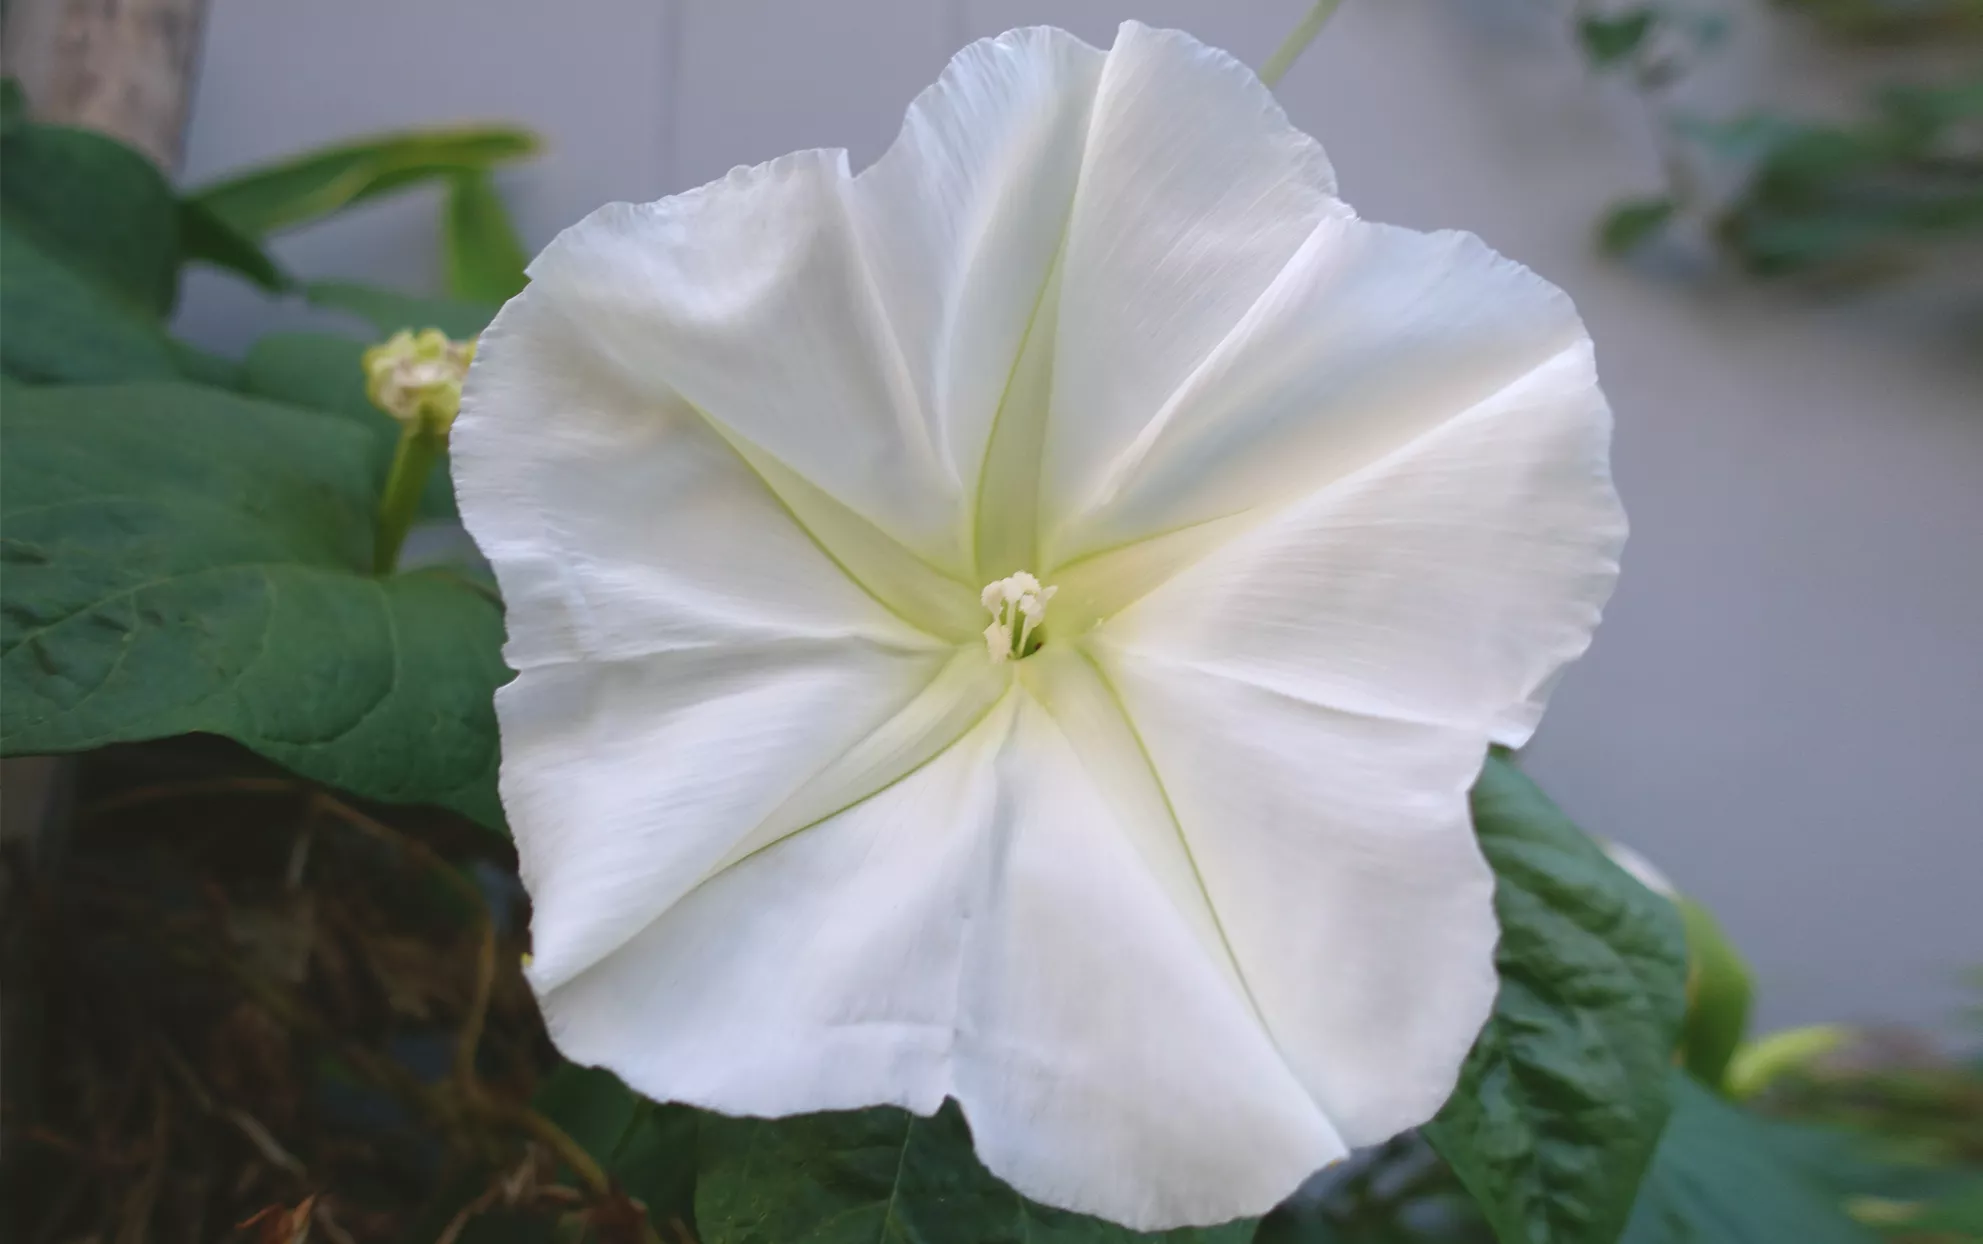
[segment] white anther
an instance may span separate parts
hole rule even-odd
[[[995,621],[983,631],[990,658],[994,664],[1003,663],[1011,656],[1012,638],[1010,628],[1003,623]]]
[[[981,593],[981,602],[994,620],[984,633],[994,663],[1026,655],[1027,646],[1044,614],[1047,603],[1058,589],[1051,586],[1042,586],[1033,574],[1022,571],[985,586]]]

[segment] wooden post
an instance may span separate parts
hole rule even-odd
[[[38,118],[98,130],[141,150],[169,172],[179,161],[208,0],[11,0],[6,29],[8,69],[20,79]]]

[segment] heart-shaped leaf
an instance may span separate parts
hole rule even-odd
[[[498,747],[491,695],[503,679],[501,610],[489,592],[461,576],[437,569],[380,578],[369,575],[375,501],[375,441],[365,430],[320,415],[183,384],[143,384],[10,391],[0,458],[0,751],[10,754],[64,752],[194,732],[223,734],[306,777],[377,800],[445,805],[492,826],[502,825],[494,784]]]
[[[1502,984],[1494,1012],[1465,1065],[1457,1091],[1424,1132],[1473,1194],[1504,1244],[1614,1244],[1668,1115],[1668,1073],[1685,1007],[1686,949],[1682,925],[1674,907],[1629,877],[1510,763],[1491,756],[1472,795],[1477,833],[1498,880],[1496,904],[1503,931],[1497,958]]]

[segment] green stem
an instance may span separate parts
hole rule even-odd
[[[1328,20],[1340,6],[1343,0],[1319,0],[1310,11],[1274,52],[1259,72],[1260,79],[1270,88],[1278,84],[1288,70],[1314,40]]]
[[[392,573],[396,566],[401,548],[414,519],[432,467],[446,450],[446,432],[431,430],[416,420],[406,424],[399,441],[380,504],[375,547],[374,571],[381,576]]]

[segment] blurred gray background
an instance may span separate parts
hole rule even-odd
[[[1629,269],[1592,255],[1591,222],[1607,202],[1659,186],[1646,115],[1631,97],[1592,76],[1566,38],[1563,6],[1546,0],[1351,0],[1279,91],[1290,114],[1328,147],[1348,199],[1366,216],[1422,228],[1465,227],[1567,289],[1587,318],[1618,419],[1616,473],[1635,526],[1621,586],[1593,651],[1563,684],[1527,765],[1588,829],[1632,843],[1713,908],[1759,971],[1765,1025],[1843,1018],[1949,1026],[1965,1001],[1961,975],[1983,952],[1983,370],[1978,331],[1928,291],[1828,302],[1767,290],[1710,272]],[[1181,27],[1257,66],[1307,8],[1307,0],[214,0],[183,171],[188,183],[369,129],[469,120],[520,121],[547,136],[549,153],[503,180],[531,249],[602,202],[657,198],[798,147],[845,146],[864,164],[892,138],[905,106],[961,43],[1017,25],[1051,21],[1105,46],[1123,18]],[[415,194],[286,238],[277,249],[296,271],[437,291],[436,200]],[[1832,108],[1851,98],[1823,50],[1751,13],[1698,89],[1726,104],[1769,98]],[[315,313],[267,305],[218,277],[189,288],[180,327],[207,347],[234,351],[270,328],[307,326]]]

